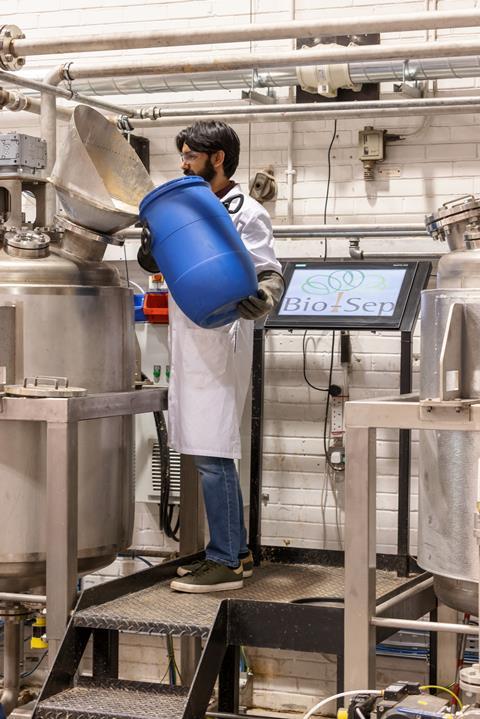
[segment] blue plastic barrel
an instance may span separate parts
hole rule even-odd
[[[148,227],[152,239],[151,252],[175,301],[188,318],[201,327],[212,328],[227,324],[238,318],[237,305],[242,299],[257,292],[257,278],[252,260],[236,229],[228,212],[212,191],[208,183],[198,176],[188,176],[168,182],[153,190],[141,201],[139,213],[141,221]]]

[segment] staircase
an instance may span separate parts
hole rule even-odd
[[[196,555],[156,566],[136,574],[86,590],[81,596],[33,714],[34,719],[204,719],[218,678],[218,711],[238,713],[239,655],[241,645],[343,654],[343,607],[333,599],[343,597],[343,568],[312,565],[266,563],[255,571],[242,590],[198,595],[172,592],[168,586],[179,564],[197,559]],[[204,647],[191,687],[172,687],[168,685],[118,680],[118,641],[120,632],[188,637],[204,640]],[[377,587],[383,601],[422,579],[422,575],[408,581],[388,572],[377,572]],[[93,637],[92,677],[78,677],[78,668],[90,637]],[[422,593],[416,613],[430,611],[432,599],[429,593]],[[317,597],[317,605],[297,601],[306,598]],[[340,687],[343,681],[340,662],[337,682]]]

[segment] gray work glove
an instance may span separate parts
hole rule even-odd
[[[255,320],[265,316],[271,312],[281,299],[284,291],[284,282],[282,277],[279,273],[272,271],[264,271],[258,277],[258,286],[257,296],[251,295],[239,303],[237,307],[240,317],[251,320]]]

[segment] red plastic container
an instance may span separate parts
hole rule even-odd
[[[146,293],[144,299],[143,312],[148,322],[157,324],[168,324],[169,320],[168,315],[168,292],[153,292],[151,293]]]

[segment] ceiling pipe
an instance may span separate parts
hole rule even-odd
[[[68,77],[72,80],[84,78],[124,76],[129,75],[148,75],[211,72],[244,69],[299,66],[361,62],[372,60],[413,59],[419,58],[460,57],[476,55],[480,54],[480,40],[476,39],[471,41],[446,41],[427,44],[423,43],[404,43],[385,45],[333,47],[322,45],[302,50],[264,53],[255,53],[245,52],[231,55],[222,53],[219,57],[201,57],[197,59],[180,59],[174,56],[166,59],[152,56],[141,60],[133,60],[118,62],[102,62],[98,64],[71,62],[68,67]]]
[[[267,105],[251,106],[242,105],[232,106],[220,106],[200,108],[172,107],[159,107],[141,108],[135,112],[143,119],[154,118],[196,117],[200,111],[201,115],[240,114],[264,115],[289,113],[294,114],[302,114],[313,111],[317,112],[330,111],[341,113],[347,110],[367,110],[379,108],[392,109],[415,109],[463,106],[469,105],[476,109],[480,104],[480,96],[456,96],[458,97],[422,98],[405,98],[392,100],[339,102],[334,105],[319,105],[319,103],[308,103]]]
[[[170,93],[261,88],[291,87],[299,84],[296,67],[288,67],[283,69],[267,68],[260,72],[256,70],[233,70],[214,73],[197,73],[192,76],[187,74],[163,76],[135,76],[96,78],[84,78],[75,80],[75,91],[91,95],[126,95],[170,92]],[[408,82],[444,79],[458,79],[480,76],[480,56],[442,58],[396,61],[349,63],[348,74],[354,84],[372,83],[394,81]],[[22,71],[22,78],[38,79],[43,77],[48,68]],[[64,72],[68,77],[68,63]]]
[[[232,123],[265,122],[282,122],[327,119],[392,118],[446,114],[454,112],[463,114],[477,112],[480,108],[480,96],[476,98],[470,98],[469,104],[458,104],[453,101],[449,104],[437,106],[410,106],[408,100],[402,100],[396,107],[383,108],[383,102],[373,103],[370,108],[358,109],[343,109],[341,106],[348,103],[338,103],[333,106],[329,105],[327,109],[313,109],[306,111],[276,111],[272,108],[269,112],[263,113],[255,112],[256,107],[252,108],[253,112],[213,114],[202,114],[202,109],[197,109],[196,119],[219,120]],[[155,120],[135,118],[129,120],[133,127],[170,126],[189,125],[192,121],[192,115],[180,115],[173,117],[164,117]]]
[[[73,90],[69,90],[58,87],[54,82],[41,82],[36,80],[24,78],[20,75],[0,69],[0,80],[8,84],[23,87],[39,90],[42,96],[48,96],[59,97],[93,106],[105,110],[129,116],[133,114],[130,107],[118,105],[82,95]],[[54,68],[47,77],[53,78],[60,83],[64,78],[63,66]]]
[[[98,35],[57,37],[32,39],[24,38],[11,39],[8,50],[15,58],[33,55],[38,55],[133,49],[174,46],[302,38],[367,33],[415,31],[430,29],[443,29],[480,26],[480,10],[461,10],[409,13],[398,15],[377,15],[350,16],[314,21],[294,21],[271,24],[247,24],[228,29],[223,25],[216,28],[206,27],[195,29],[189,27],[179,30],[163,30],[115,33],[105,33]]]

